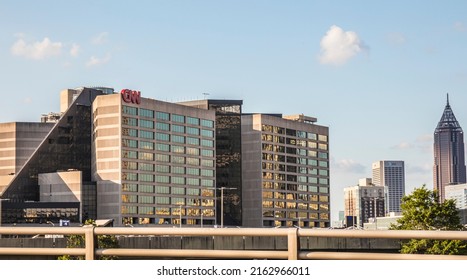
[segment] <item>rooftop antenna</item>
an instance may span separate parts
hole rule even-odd
[[[449,105],[449,93],[447,93],[447,105]]]
[[[206,99],[206,97],[211,94],[207,93],[202,93],[204,97],[205,101]]]

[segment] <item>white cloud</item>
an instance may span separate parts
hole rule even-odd
[[[70,50],[70,55],[74,57],[77,57],[79,54],[80,50],[80,46],[77,44],[73,44]]]
[[[108,40],[109,33],[107,32],[103,32],[97,35],[92,39],[92,43],[97,45],[101,45],[106,43]]]
[[[335,25],[332,25],[326,34],[321,40],[320,44],[321,48],[321,54],[319,57],[320,62],[323,64],[331,64],[338,65],[343,64],[356,55],[361,52],[367,48],[365,46],[358,36],[356,32],[352,31],[345,31],[341,28]]]
[[[402,142],[392,147],[392,149],[403,150],[407,149],[411,149],[415,147],[410,143],[406,142]]]
[[[104,57],[100,58],[93,56],[90,58],[86,64],[86,66],[90,67],[97,66],[105,64],[109,62],[111,58],[111,56],[108,52]]]
[[[434,137],[433,134],[423,134],[425,135],[421,135],[417,137],[416,141],[419,142],[423,143],[426,142],[432,142],[434,141]]]
[[[347,172],[356,173],[364,173],[366,169],[365,166],[351,159],[341,159],[343,160],[332,161],[333,167],[340,170]]]
[[[25,57],[30,59],[39,60],[49,57],[61,55],[62,43],[60,42],[52,42],[49,38],[45,37],[42,41],[38,41],[28,44],[21,38],[16,41],[11,48],[11,51],[13,55]]]

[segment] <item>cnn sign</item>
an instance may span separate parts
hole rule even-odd
[[[122,98],[125,103],[141,104],[141,92],[139,91],[132,90],[126,89],[122,89],[121,92]]]

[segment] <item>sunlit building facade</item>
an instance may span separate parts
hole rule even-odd
[[[303,227],[330,227],[330,201],[329,148],[328,127],[316,125],[316,118],[309,117],[302,115],[289,116],[258,114],[242,116],[242,160],[243,194],[243,225],[249,227],[290,227],[294,226]]]
[[[116,225],[162,225],[193,226],[214,225],[216,220],[215,213],[216,196],[215,185],[215,112],[141,97],[137,99],[125,98],[123,93],[97,97],[93,104],[93,133],[92,152],[93,180],[97,182],[97,193],[98,217],[114,220]]]
[[[385,160],[383,161],[377,161],[372,164],[372,183],[377,186],[387,186],[388,195],[387,198],[387,212],[401,213],[401,207],[400,207],[402,198],[405,194],[405,174],[404,161]]]

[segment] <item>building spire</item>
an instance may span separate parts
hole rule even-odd
[[[447,106],[449,106],[449,93],[447,93]]]

